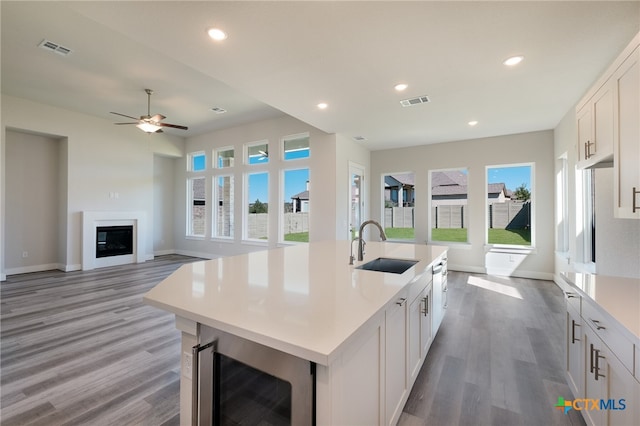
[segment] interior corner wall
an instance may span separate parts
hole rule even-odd
[[[429,207],[428,192],[428,174],[430,170],[464,168],[468,169],[468,182],[469,194],[468,205],[470,216],[468,227],[468,244],[450,244],[448,256],[450,269],[485,273],[486,197],[476,194],[486,194],[486,166],[526,163],[535,163],[532,183],[534,194],[533,204],[534,212],[535,252],[527,256],[518,266],[512,275],[536,278],[551,278],[554,270],[554,237],[553,224],[554,200],[553,191],[554,183],[553,130],[541,131],[396,149],[373,151],[371,155],[371,177],[369,181],[371,190],[371,218],[381,220],[383,202],[381,178],[384,174],[402,172],[415,172],[415,243],[426,243],[428,236],[428,211]]]
[[[153,221],[153,250],[154,256],[160,255],[173,254],[175,246],[174,232],[175,220],[174,216],[175,190],[175,170],[178,160],[173,157],[154,155],[154,164]]]
[[[81,217],[83,211],[144,211],[149,221],[153,218],[153,179],[154,154],[183,155],[183,138],[166,133],[149,135],[143,133],[131,126],[114,126],[112,121],[2,94],[2,105],[1,128],[4,134],[7,128],[35,134],[47,135],[67,142],[61,150],[61,164],[67,161],[67,175],[59,178],[66,181],[66,206],[60,208],[65,211],[66,237],[66,264],[60,267],[65,270],[76,270],[81,268]],[[152,258],[153,234],[150,227],[145,233],[146,258]],[[12,206],[6,205],[1,219],[5,229],[13,225],[6,220]],[[1,167],[4,172],[7,157],[3,155]],[[8,256],[4,245],[4,259]],[[21,220],[34,220],[33,216]],[[2,190],[2,198],[6,191]]]

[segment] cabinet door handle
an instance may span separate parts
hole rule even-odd
[[[575,298],[578,296],[574,293],[570,292],[566,292],[566,296],[569,300],[571,298]]]
[[[600,321],[596,320],[590,318],[590,321],[593,323],[597,330],[602,330],[606,329],[606,327],[602,325],[600,325]]]
[[[576,326],[580,327],[580,324],[577,324],[572,318],[572,343],[573,345],[576,341],[580,341],[580,339],[577,339],[575,336],[575,328]]]
[[[401,298],[395,303],[399,306],[403,306],[406,301],[406,298]]]
[[[595,372],[594,376],[596,381],[601,377],[607,377],[603,374],[600,374],[599,371],[600,370],[599,361],[600,358],[604,359],[605,357],[601,355],[600,354],[600,350],[595,349],[597,350],[593,351],[595,352]]]
[[[590,344],[590,373],[593,373],[594,371],[594,348],[593,344]]]
[[[633,187],[632,190],[632,213],[634,213],[637,211],[635,210],[640,210],[640,207],[636,205],[637,195],[640,194],[640,190],[636,190],[636,187]]]
[[[426,318],[429,312],[428,309],[428,294],[426,297],[422,298],[422,302],[424,303],[424,308],[422,312]]]

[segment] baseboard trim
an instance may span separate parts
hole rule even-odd
[[[221,256],[210,253],[185,250],[175,250],[175,254],[206,259],[213,259],[221,257]]]
[[[176,251],[172,249],[168,249],[170,250],[162,250],[154,251],[153,256],[159,256],[176,254]]]
[[[5,272],[7,276],[28,273],[39,272],[53,270],[64,270],[62,265],[58,263],[52,263],[50,264],[45,264],[28,266],[12,268],[8,268]]]

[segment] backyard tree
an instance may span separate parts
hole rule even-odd
[[[524,201],[529,200],[531,195],[530,191],[525,187],[528,186],[524,183],[517,187],[516,189],[513,193],[513,198]]]
[[[267,204],[263,203],[258,199],[256,199],[256,200],[250,208],[248,213],[268,213],[268,208]]]

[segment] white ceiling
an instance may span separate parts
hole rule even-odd
[[[366,146],[374,150],[533,131],[553,128],[640,29],[640,2],[544,1],[530,2],[336,1],[326,2],[112,1],[42,2],[2,0],[1,4],[1,92],[93,115],[115,122],[123,121],[109,111],[135,116],[147,114],[145,87],[154,89],[150,112],[167,115],[165,122],[189,126],[189,131],[167,130],[173,134],[190,136],[286,113],[329,133],[367,137]],[[37,47],[44,38],[74,50],[71,55],[64,57]],[[205,32],[214,25],[223,28],[230,36],[223,42],[212,42]],[[432,102],[403,109],[399,100],[427,94]],[[518,53],[526,59],[516,68],[506,68],[501,61]],[[410,85],[404,93],[396,93],[392,87],[400,81]],[[219,106],[229,112],[218,115],[209,110]],[[315,107],[322,100],[330,105],[325,111]],[[472,119],[480,122],[473,128],[466,124]]]

